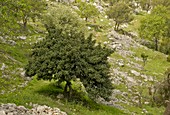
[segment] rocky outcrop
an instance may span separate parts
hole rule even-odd
[[[14,104],[9,103],[7,104],[1,104],[0,107],[0,115],[67,115],[67,113],[62,111],[58,108],[52,108],[45,105],[41,106],[42,105],[33,104],[33,108],[31,109],[26,108],[23,106],[17,106]]]

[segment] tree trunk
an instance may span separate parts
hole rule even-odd
[[[117,30],[119,30],[119,22],[117,25]]]
[[[116,32],[117,28],[117,25],[118,23],[116,21],[114,29]]]
[[[24,16],[23,19],[23,26],[25,30],[27,27],[27,16]]]
[[[85,19],[86,23],[88,19],[86,16]]]
[[[72,91],[71,82],[70,81],[66,81],[66,84],[64,88],[64,97],[68,99],[72,98],[71,97]]]
[[[158,51],[158,40],[159,39],[155,38],[155,50]]]
[[[119,28],[119,23],[117,21],[115,24],[114,30],[117,31]]]

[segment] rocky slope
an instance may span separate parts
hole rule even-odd
[[[164,77],[164,71],[165,73],[167,67],[170,66],[166,61],[166,55],[151,50],[146,47],[141,45],[129,36],[121,35],[116,32],[112,30],[108,33],[108,40],[103,43],[108,44],[111,48],[115,49],[115,53],[110,57],[108,59],[111,64],[111,71],[112,81],[115,87],[115,88],[111,97],[110,96],[111,100],[110,102],[105,102],[105,101],[101,99],[100,101],[108,105],[110,105],[118,108],[123,110],[128,113],[133,114],[147,114],[152,113],[151,111],[146,109],[145,107],[153,105],[152,100],[153,94],[156,89],[155,88],[156,84]],[[146,53],[149,57],[148,57],[146,66],[144,66],[143,60],[141,56],[142,53]],[[141,108],[140,109],[140,111],[129,110],[129,106]],[[156,71],[154,68],[160,69],[158,68],[162,66],[161,71]],[[163,110],[160,110],[157,114],[161,114]],[[157,62],[158,59],[161,62]],[[153,68],[150,66],[154,66]]]

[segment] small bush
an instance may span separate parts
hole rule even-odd
[[[169,63],[170,61],[170,55],[168,55],[167,60]]]
[[[166,77],[161,83],[160,81],[158,85],[157,83],[157,87],[154,87],[157,89],[154,91],[156,91],[153,98],[154,98],[155,103],[158,105],[166,105],[165,101],[170,99],[170,68],[168,68],[165,73]]]

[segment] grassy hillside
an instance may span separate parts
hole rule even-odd
[[[97,41],[112,47],[116,48],[115,52],[109,57],[109,61],[111,65],[111,72],[113,84],[115,88],[111,97],[113,100],[107,103],[113,106],[107,106],[103,104],[98,104],[89,99],[85,96],[80,93],[77,93],[81,98],[71,102],[69,102],[62,98],[61,94],[63,90],[62,87],[57,87],[55,82],[53,80],[52,82],[40,80],[41,81],[36,80],[36,75],[30,82],[30,78],[26,78],[24,75],[24,67],[27,63],[27,58],[31,50],[30,49],[33,43],[40,39],[42,39],[44,35],[40,34],[34,34],[30,36],[26,36],[25,40],[18,38],[12,41],[9,40],[4,42],[5,39],[0,41],[0,103],[15,103],[18,105],[23,105],[27,107],[31,108],[33,104],[47,105],[53,107],[57,107],[66,112],[70,115],[113,115],[134,114],[139,115],[143,114],[152,115],[160,115],[164,112],[164,107],[160,107],[152,106],[151,101],[152,97],[149,93],[148,87],[152,87],[164,78],[164,73],[170,65],[166,60],[166,55],[159,52],[154,51],[143,46],[139,44],[133,39],[127,36],[122,35],[114,32],[112,28],[114,26],[114,22],[106,18],[104,13],[99,16],[100,17],[95,17],[95,23],[93,18],[88,23],[87,21],[87,26],[90,27],[89,32],[92,32]],[[141,16],[136,16],[136,21],[130,25],[127,29],[129,31],[133,31],[137,29],[136,24],[138,27]],[[143,66],[143,61],[141,56],[142,52],[148,55],[147,61],[145,66]],[[45,30],[43,28],[34,27],[38,30]],[[116,40],[116,35],[119,36]]]
[[[18,105],[23,105],[27,107],[32,107],[32,104],[37,104],[37,103],[41,105],[47,105],[51,107],[57,107],[64,111],[68,113],[68,115],[96,115],[94,114],[101,115],[124,115],[122,114],[124,113],[119,110],[112,107],[110,107],[103,105],[93,103],[95,102],[90,102],[89,101],[90,105],[84,106],[80,103],[74,102],[69,102],[62,100],[59,99],[57,95],[62,92],[62,89],[55,86],[55,82],[42,81],[38,81],[35,79],[33,79],[28,85],[28,86],[14,93],[11,93],[6,95],[0,96],[0,102],[5,103],[15,103]]]

